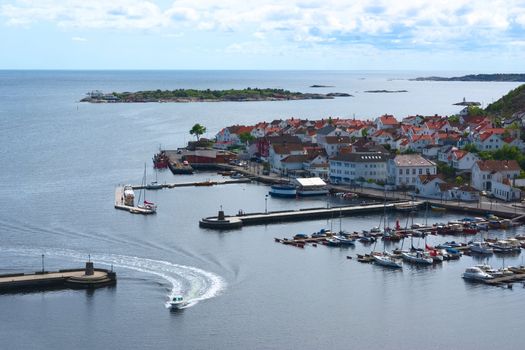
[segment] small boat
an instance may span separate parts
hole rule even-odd
[[[320,231],[312,233],[311,237],[314,238],[321,238],[329,236],[332,234],[330,230],[322,229]]]
[[[214,182],[210,180],[206,180],[206,181],[199,182],[195,182],[194,185],[195,186],[213,186],[215,183]]]
[[[372,255],[374,260],[374,263],[381,266],[392,268],[402,268],[402,266],[400,262],[399,262],[394,258],[388,254],[384,253],[385,254],[376,254]]]
[[[170,302],[170,305],[171,309],[180,309],[188,305],[188,302],[185,301],[183,297],[184,296],[179,295],[175,295]]]
[[[152,181],[150,184],[146,185],[146,189],[151,190],[163,189],[163,185],[158,183],[157,181]]]
[[[433,205],[431,205],[431,210],[436,211],[442,212],[447,210],[446,209],[446,208]]]
[[[354,246],[355,244],[355,239],[351,238],[347,238],[340,234],[338,235],[333,236],[333,239],[339,241],[340,245],[343,246]]]
[[[270,196],[274,197],[295,198],[297,195],[297,191],[295,186],[294,185],[286,184],[280,184],[276,185],[272,185],[270,190],[269,193]]]
[[[476,254],[480,254],[487,255],[493,254],[493,250],[487,243],[480,241],[476,242],[472,242],[467,246],[469,247],[471,252]]]
[[[423,265],[429,265],[433,264],[433,260],[428,253],[419,251],[414,251],[416,252],[405,252],[401,253],[403,260],[404,260],[411,263]]]
[[[474,281],[481,281],[488,280],[493,278],[493,276],[486,272],[481,269],[480,267],[475,266],[473,267],[468,267],[462,275],[463,279]]]
[[[293,239],[296,240],[304,240],[309,238],[310,237],[306,234],[305,234],[299,233],[301,234],[297,234],[293,236]]]
[[[328,237],[327,239],[326,237],[326,245],[329,246],[334,247],[338,247],[342,245],[340,241],[332,237]]]
[[[412,201],[411,203],[395,204],[394,207],[397,211],[408,212],[417,211],[418,207],[418,204],[414,204]]]
[[[234,174],[230,175],[230,178],[235,179],[239,179],[244,178],[244,175],[240,173],[232,173]]]
[[[521,247],[518,241],[509,239],[507,240],[499,240],[494,243],[489,244],[491,248],[492,248],[494,253],[503,254],[509,254],[518,253],[518,255],[521,251]]]

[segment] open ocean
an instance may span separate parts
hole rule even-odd
[[[339,219],[245,227],[236,231],[218,232],[198,228],[199,218],[216,214],[221,204],[227,213],[263,211],[268,187],[257,184],[168,189],[147,193],[159,206],[157,215],[146,217],[113,209],[115,185],[141,182],[144,164],[148,165],[149,181],[154,177],[151,158],[158,148],[179,148],[192,138],[188,131],[195,122],[206,126],[210,138],[224,126],[291,117],[318,119],[333,116],[371,120],[386,112],[400,119],[408,115],[456,114],[462,107],[452,105],[464,98],[488,104],[520,84],[516,83],[464,82],[418,82],[406,80],[418,76],[463,74],[437,72],[279,71],[0,71],[0,273],[39,271],[41,267],[41,254],[45,254],[46,270],[82,266],[89,254],[99,267],[114,267],[118,277],[118,285],[89,292],[69,290],[0,295],[0,349],[348,349],[444,349],[521,349],[525,340],[521,322],[525,305],[525,289],[518,283],[512,290],[469,284],[460,279],[465,267],[481,262],[470,257],[427,268],[416,268],[406,264],[401,272],[347,260],[345,256],[368,252],[373,248],[358,243],[355,248],[307,247],[303,250],[274,243],[274,237],[287,237],[339,225]],[[97,89],[107,92],[181,88],[214,89],[249,87],[281,88],[304,92],[348,92],[355,97],[287,102],[102,104],[77,103],[87,92]],[[275,210],[343,204],[326,198],[292,200],[268,198],[268,209]],[[342,229],[358,231],[379,225],[378,214],[343,218]],[[212,172],[175,177],[168,171],[160,171],[159,182],[178,182],[222,178]],[[192,303],[182,311],[170,312],[165,303],[173,293],[182,293]],[[522,255],[489,261],[494,267],[523,264]],[[441,222],[464,217],[458,214],[429,214],[429,222]],[[525,231],[522,227],[506,231],[491,231],[490,235],[501,237]],[[364,90],[409,90],[405,93],[369,94]],[[431,236],[428,243],[435,244],[452,238]],[[333,88],[309,89],[312,84],[333,85]],[[406,221],[404,214],[392,215],[391,220]],[[424,222],[422,211],[414,221]]]

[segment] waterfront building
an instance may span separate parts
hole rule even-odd
[[[358,152],[355,153],[341,154],[330,159],[330,180],[334,183],[350,184],[359,181],[365,181],[386,182],[387,178],[387,162],[389,158],[389,155],[384,153]]]
[[[424,158],[419,154],[408,154],[406,155],[398,155],[393,159],[388,162],[388,179],[389,183],[393,184],[397,187],[414,187],[416,183],[416,180],[419,175],[436,175],[436,164],[433,162]]]

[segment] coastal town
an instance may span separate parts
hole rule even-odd
[[[456,116],[409,116],[399,119],[392,115],[382,115],[372,120],[349,119],[332,117],[316,120],[290,118],[258,123],[254,125],[234,125],[225,127],[218,132],[213,140],[199,138],[197,142],[190,142],[190,147],[184,149],[184,159],[189,165],[196,164],[230,163],[235,164],[258,163],[262,174],[290,178],[319,177],[329,184],[380,190],[409,192],[415,197],[431,199],[477,202],[485,197],[507,202],[521,202],[525,178],[521,156],[525,148],[525,144],[521,137],[522,119],[518,117],[503,121],[484,115],[476,115],[477,108],[466,107]]]

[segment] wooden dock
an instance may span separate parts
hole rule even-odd
[[[484,283],[490,285],[499,285],[512,284],[510,283],[525,281],[525,273],[521,273],[523,274],[515,274],[507,276],[501,277],[497,277],[492,279],[484,280]]]
[[[395,210],[395,205],[401,203],[392,203],[388,204],[357,205],[349,206],[344,206],[328,208],[312,208],[288,211],[282,211],[263,213],[257,213],[243,214],[235,216],[209,217],[201,219],[199,222],[200,227],[215,229],[226,229],[239,228],[246,225],[271,224],[281,222],[299,221],[314,220],[326,218],[335,218],[341,216],[347,216],[364,213],[381,212],[385,210]],[[403,204],[409,203],[405,201]]]

